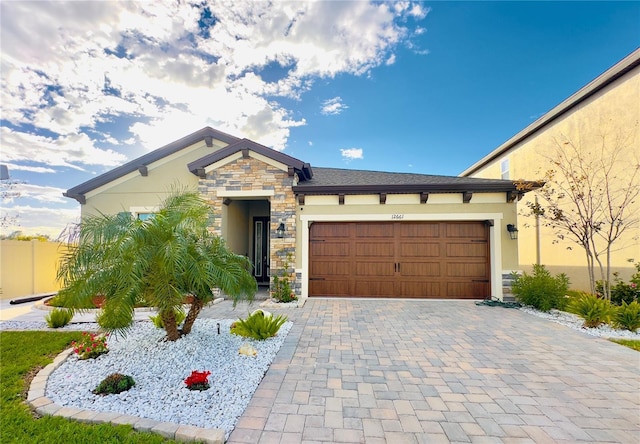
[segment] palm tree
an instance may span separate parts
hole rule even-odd
[[[195,192],[187,191],[174,191],[167,197],[153,217],[144,221],[135,219],[129,214],[86,216],[81,222],[76,243],[63,258],[57,275],[64,285],[58,295],[65,306],[80,310],[87,309],[94,295],[104,295],[105,303],[97,319],[103,329],[124,333],[133,324],[135,304],[142,301],[156,308],[162,320],[168,340],[176,340],[183,334],[188,334],[204,305],[213,299],[212,288],[218,288],[233,298],[234,304],[241,299],[253,300],[258,285],[249,271],[250,265],[248,258],[230,252],[222,239],[207,230],[212,216],[210,205]],[[181,331],[177,328],[175,315],[182,307],[186,295],[194,296]]]

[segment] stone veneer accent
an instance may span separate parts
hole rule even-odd
[[[272,277],[282,268],[289,252],[291,256],[291,266],[287,272],[292,273],[296,263],[296,253],[295,249],[296,235],[296,205],[295,196],[291,188],[297,183],[296,175],[290,176],[287,172],[256,159],[249,157],[235,160],[207,174],[205,179],[199,179],[199,191],[208,199],[215,210],[222,208],[223,204],[223,198],[218,196],[218,191],[256,191],[273,190],[274,194],[270,199],[270,265]],[[211,231],[221,236],[223,221],[219,210],[211,223]],[[276,230],[280,223],[284,223],[286,228],[284,238],[277,238]],[[292,286],[299,296],[301,287],[300,276],[296,276],[296,281]]]
[[[515,301],[515,297],[512,292],[512,285],[514,281],[513,271],[503,271],[502,278],[503,297],[503,301],[508,302]],[[515,273],[522,274],[521,270],[516,270]]]

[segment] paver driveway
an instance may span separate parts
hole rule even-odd
[[[229,443],[367,442],[382,443],[493,442],[497,443],[594,442],[640,443],[640,353],[513,309],[479,306],[470,301],[309,300],[303,309],[273,310],[286,313],[295,323],[286,341],[230,437]],[[231,311],[231,304],[226,302],[206,310],[205,316],[237,317],[246,314],[246,305]]]

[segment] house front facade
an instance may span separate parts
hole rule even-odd
[[[211,231],[223,237],[231,250],[250,258],[256,280],[261,285],[269,285],[274,275],[285,271],[291,276],[297,297],[345,297],[503,299],[503,278],[518,268],[518,248],[506,227],[516,225],[516,202],[523,196],[512,181],[312,167],[307,163],[247,139],[240,139],[207,127],[68,190],[64,196],[76,199],[82,206],[82,215],[126,212],[143,219],[154,213],[175,184],[196,190],[211,204],[214,214],[210,224]]]
[[[639,185],[640,149],[640,48],[636,50],[527,127],[464,171],[460,176],[469,178],[542,179],[546,171],[557,169],[555,163],[557,150],[575,147],[587,158],[601,160],[612,169],[608,171],[613,190],[612,197]],[[567,239],[560,240],[552,229],[530,217],[519,217],[519,253],[518,268],[529,271],[533,263],[543,264],[554,273],[564,272],[570,277],[572,288],[588,291],[590,287],[585,254],[579,245]],[[635,269],[632,262],[640,262],[640,224],[631,222],[640,216],[640,198],[635,198],[625,210],[627,215],[623,222],[630,224],[621,237],[615,242],[611,258],[612,271],[619,272],[622,279],[628,280]],[[526,211],[528,203],[535,202],[536,192],[527,194],[518,204],[520,211]],[[604,172],[602,168],[593,178],[601,180]],[[600,250],[605,245],[600,242]]]

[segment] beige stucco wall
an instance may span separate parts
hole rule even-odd
[[[56,280],[56,275],[60,259],[67,250],[66,244],[54,242],[1,240],[0,245],[0,299],[10,299],[46,293],[56,292],[60,289],[60,285]]]
[[[213,139],[213,147],[207,147],[204,140],[158,161],[148,165],[148,176],[143,176],[137,171],[129,174],[106,185],[93,190],[86,195],[86,204],[81,206],[82,216],[90,214],[96,214],[98,210],[107,214],[114,214],[125,211],[129,212],[134,207],[147,207],[151,209],[157,206],[167,196],[174,185],[185,187],[195,191],[198,186],[198,178],[188,170],[187,165],[192,162],[218,150],[226,145],[221,141]]]
[[[510,178],[531,180],[543,178],[545,171],[553,167],[545,157],[554,153],[558,143],[562,144],[568,140],[575,144],[580,144],[585,151],[596,152],[604,146],[605,152],[616,145],[616,138],[624,138],[626,147],[616,167],[620,174],[620,186],[629,185],[629,176],[625,176],[632,166],[638,164],[640,153],[640,68],[636,68],[620,78],[581,104],[514,147],[502,156],[475,173],[470,177],[491,178],[500,178],[500,164],[503,159],[508,158],[510,165]],[[587,290],[589,286],[586,269],[586,259],[581,247],[567,240],[554,243],[557,239],[550,229],[541,227],[540,235],[539,262],[555,273],[564,272],[569,275],[573,288]],[[613,270],[621,273],[621,277],[628,280],[634,269],[629,260],[640,261],[640,226],[627,232],[616,244],[616,250],[612,257]],[[521,268],[527,270],[538,260],[537,255],[535,219],[520,217],[518,226],[520,237],[519,260]],[[526,209],[527,202],[535,199],[535,193],[528,193],[519,204],[520,211]],[[628,214],[640,214],[640,199],[636,199]],[[602,144],[602,135],[607,135],[606,144]]]

